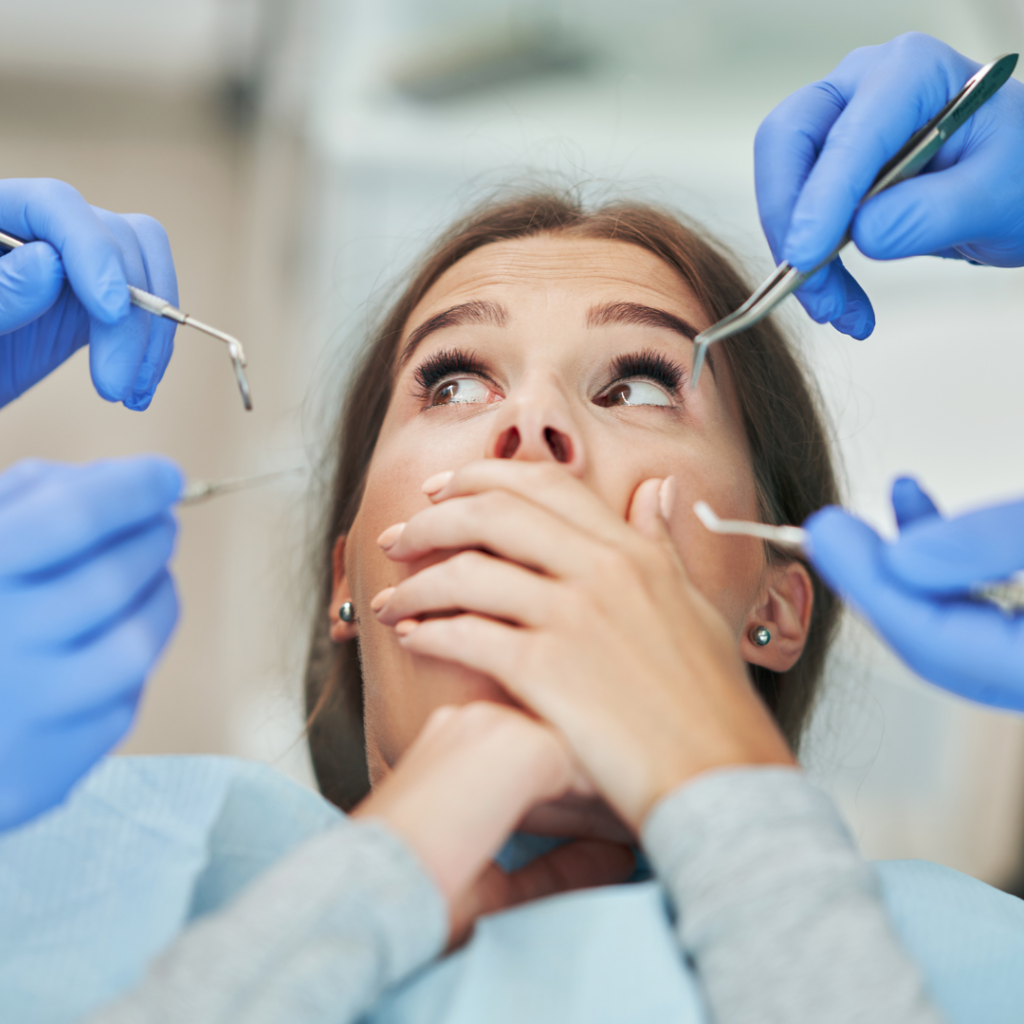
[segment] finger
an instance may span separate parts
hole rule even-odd
[[[875,326],[875,317],[872,305],[866,294],[837,256],[828,266],[817,273],[795,293],[809,315],[818,323],[830,323],[844,334],[860,339],[868,337]]]
[[[883,164],[901,148],[908,138],[951,99],[980,65],[965,59],[947,46],[922,36],[907,36],[888,44],[885,60],[858,52],[845,59],[826,80],[846,105],[830,129],[816,161],[795,204],[783,251],[784,258],[804,271],[822,261],[840,241],[856,209]],[[863,62],[874,60],[869,68]]]
[[[949,690],[994,706],[1024,709],[1024,634],[1019,621],[1006,616],[997,609],[972,602],[931,597],[904,587],[889,571],[883,560],[887,546],[870,527],[839,508],[827,508],[811,517],[805,525],[812,537],[811,559],[827,583],[866,618],[917,674]]]
[[[774,259],[778,263],[783,259],[782,250],[797,200],[832,125],[845,107],[845,100],[826,82],[817,82],[802,88],[785,99],[766,117],[756,133],[754,148],[755,170],[755,187],[760,219]]]
[[[997,242],[1008,233],[1008,219],[1021,205],[1021,186],[1017,175],[994,175],[984,173],[991,157],[984,162],[969,159],[943,170],[922,175],[894,186],[868,202],[857,214],[853,226],[853,238],[860,250],[874,259],[894,259],[931,253],[971,243]],[[1008,265],[1017,265],[1020,259],[1015,256]]]
[[[86,713],[117,700],[127,699],[139,693],[156,665],[177,623],[179,608],[174,586],[169,572],[160,573],[149,590],[141,595],[136,608],[111,629],[77,649],[41,662],[35,682],[45,703],[47,717],[57,720]]]
[[[519,692],[521,676],[528,677],[528,673],[514,672],[514,667],[521,664],[524,652],[522,638],[529,635],[515,627],[478,615],[464,613],[450,617],[431,619],[411,625],[411,630],[400,636],[399,641],[406,649],[414,653],[451,661],[491,676],[504,685],[508,685],[514,697],[523,698],[524,694]],[[526,703],[535,711],[542,714],[541,710],[526,699]],[[527,677],[524,685],[530,686]]]
[[[147,279],[146,290],[178,306],[177,280],[169,241],[165,230],[159,222],[145,215],[131,214],[123,218],[136,233]],[[129,408],[140,410],[148,408],[156,388],[163,376],[172,354],[176,323],[163,317],[150,316],[149,339],[140,368],[132,387],[132,394],[126,404]]]
[[[23,247],[13,250],[0,258],[0,335],[11,332],[37,319],[50,309],[59,296],[65,282],[63,265],[56,250],[46,242],[33,242]]]
[[[90,328],[90,368],[94,384],[100,395],[109,401],[124,402],[127,406],[131,402],[133,385],[140,372],[148,346],[153,320],[162,320],[134,306],[125,318],[113,325],[94,319]],[[139,240],[129,224],[123,217],[95,207],[94,212],[115,239],[121,249],[128,283],[148,291],[149,283]]]
[[[929,496],[912,477],[902,477],[894,481],[892,492],[892,503],[898,527],[901,531],[910,524],[939,515],[937,507]]]
[[[59,465],[46,460],[29,458],[21,460],[0,474],[0,504],[14,500],[42,482],[51,474],[60,471]]]
[[[581,578],[590,576],[594,571],[598,545],[593,538],[546,509],[516,495],[501,490],[493,490],[471,496],[451,498],[418,513],[402,528],[400,536],[385,549],[388,557],[396,561],[415,561],[433,552],[472,548],[480,548],[528,567],[561,578]]]
[[[907,528],[898,541],[885,552],[885,565],[895,578],[910,587],[937,594],[961,593],[975,584],[1004,579],[1024,569],[1024,500],[971,513],[952,519],[932,517]]]
[[[539,626],[550,621],[558,598],[556,584],[528,569],[477,551],[465,551],[422,570],[400,583],[377,613],[379,620],[386,625],[394,625],[400,621],[433,613],[468,611],[528,626]]]
[[[440,503],[455,497],[465,497],[493,490],[502,490],[514,494],[559,516],[567,522],[607,542],[627,543],[632,533],[624,527],[624,512],[618,515],[592,490],[576,477],[557,464],[503,459],[485,459],[468,463],[449,475],[438,474],[427,483],[446,477],[448,481],[428,495],[434,503]]]
[[[62,802],[76,783],[106,754],[124,738],[133,722],[137,706],[137,695],[133,695],[82,715],[71,722],[64,721],[57,725],[50,724],[15,737],[5,744],[4,770],[0,772],[0,831],[15,827],[28,821]]]
[[[174,550],[177,527],[174,517],[165,514],[147,522],[141,529],[120,536],[113,544],[100,550],[83,562],[74,563],[70,570],[38,580],[37,585],[17,588],[17,606],[13,616],[22,642],[27,647],[44,644],[49,648],[75,642],[87,635],[107,630],[131,613],[144,593],[151,589],[157,577],[165,570]]]
[[[162,515],[180,495],[183,482],[179,469],[169,460],[153,455],[61,468],[20,498],[0,505],[0,576],[40,573],[79,558],[123,532]]]
[[[92,317],[109,324],[120,320],[130,311],[126,272],[118,244],[90,206],[76,190],[66,183],[50,179],[0,179],[0,227],[25,240],[41,240],[49,243],[60,255],[63,268],[75,294]]]

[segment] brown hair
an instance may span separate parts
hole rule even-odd
[[[452,227],[428,253],[373,335],[351,380],[330,456],[335,461],[329,503],[315,555],[315,570],[320,581],[305,679],[305,696],[313,763],[322,794],[346,810],[368,791],[362,723],[362,678],[356,641],[335,646],[328,637],[328,609],[332,591],[332,551],[338,535],[348,532],[359,507],[366,475],[391,397],[397,349],[410,313],[442,274],[471,251],[490,243],[548,232],[632,243],[652,252],[681,274],[713,322],[737,308],[752,291],[721,248],[693,227],[661,209],[641,203],[619,202],[588,210],[572,196],[542,192],[482,206]],[[817,508],[837,501],[837,486],[827,438],[812,385],[777,326],[765,319],[737,337],[718,343],[716,358],[728,360],[750,450],[762,519],[770,524],[800,523]],[[814,604],[806,647],[793,669],[781,674],[751,665],[753,681],[790,742],[796,747],[810,712],[838,618],[839,604],[813,571]],[[769,559],[782,559],[774,550],[767,549]]]

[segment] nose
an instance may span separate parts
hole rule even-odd
[[[522,383],[502,404],[489,439],[487,453],[489,457],[533,461],[554,461],[562,464],[577,476],[582,476],[584,468],[584,450],[579,433],[573,421],[568,400],[556,382],[544,378]]]

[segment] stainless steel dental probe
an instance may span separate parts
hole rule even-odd
[[[305,475],[308,471],[303,465],[283,470],[245,477],[228,478],[217,480],[190,479],[184,487],[177,504],[184,507],[202,503],[223,494],[264,485],[290,476]]]
[[[245,370],[247,363],[243,347],[238,339],[204,323],[175,307],[165,300],[129,284],[128,288],[131,304],[148,312],[196,329],[227,344],[234,371],[245,409],[250,412],[253,408],[249,386]],[[26,244],[23,240],[0,230],[0,249],[10,250],[21,247]]]
[[[938,114],[912,135],[904,145],[880,170],[858,207],[891,186],[918,174],[934,156],[948,138],[1010,78],[1018,60],[1018,54],[1006,54],[984,66],[969,79],[961,90]],[[736,310],[696,336],[694,363],[690,386],[696,388],[709,345],[747,329],[765,317],[784,299],[834,259],[851,240],[851,231],[849,227],[838,245],[824,260],[803,273],[786,261],[780,263],[766,281]]]
[[[721,520],[705,501],[697,501],[693,507],[694,512],[703,525],[711,532],[722,535],[734,535],[758,538],[785,550],[807,556],[810,549],[810,535],[804,528],[790,525],[779,526],[743,520]],[[995,605],[1008,615],[1024,613],[1024,578],[1016,577],[1008,580],[982,584],[971,587],[967,593],[970,598]]]

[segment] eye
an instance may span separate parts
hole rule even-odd
[[[435,407],[456,404],[486,404],[493,400],[495,387],[485,364],[472,353],[459,349],[447,349],[429,356],[415,372],[416,389],[415,396],[425,407]]]
[[[490,390],[485,382],[477,378],[471,377],[460,377],[454,379],[450,379],[438,386],[430,401],[430,406],[441,406],[453,404],[470,404],[487,403]]]
[[[605,407],[622,406],[669,406],[673,404],[672,400],[660,386],[649,381],[637,380],[616,383],[600,397],[599,403]]]
[[[595,404],[605,407],[644,406],[675,407],[680,403],[680,388],[686,373],[680,366],[654,350],[647,350],[637,353],[619,355],[613,362],[610,384],[594,399]]]

